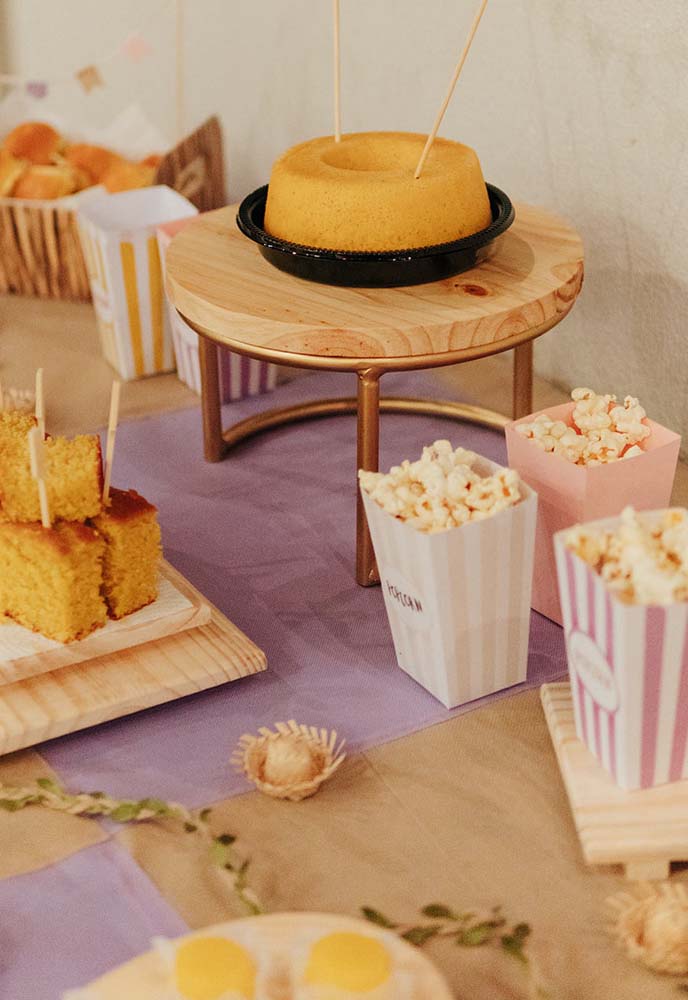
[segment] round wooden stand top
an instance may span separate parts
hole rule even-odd
[[[548,331],[568,313],[581,289],[583,274],[583,245],[578,233],[565,221],[541,209],[517,204],[515,224],[496,242],[492,256],[472,270],[436,283],[393,289],[352,289],[308,282],[277,270],[261,256],[258,247],[236,229],[236,205],[202,215],[174,238],[167,252],[167,292],[178,310],[194,329],[241,353],[283,364],[337,370],[425,368],[470,360],[513,348]]]

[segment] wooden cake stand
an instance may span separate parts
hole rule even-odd
[[[532,411],[532,341],[558,324],[571,309],[581,289],[583,277],[583,245],[578,233],[562,219],[528,205],[517,205],[515,225],[495,243],[492,255],[473,270],[435,283],[392,289],[354,289],[311,283],[276,270],[235,226],[236,205],[202,215],[173,239],[167,254],[167,287],[170,298],[185,321],[199,334],[205,456],[208,461],[220,461],[230,447],[258,432],[302,419],[354,412],[358,415],[358,468],[378,470],[379,411],[436,415],[502,428],[509,418],[493,411],[457,402],[380,397],[380,377],[386,373],[451,365],[514,349],[513,417],[520,417]],[[358,398],[320,400],[262,413],[222,430],[216,344],[250,357],[288,366],[356,373],[358,381]],[[357,510],[356,579],[364,587],[379,581],[360,495]]]

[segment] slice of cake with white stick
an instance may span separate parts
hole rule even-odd
[[[106,606],[101,594],[102,566],[105,544],[97,532],[82,523],[64,522],[52,523],[44,474],[45,464],[44,443],[37,425],[29,432],[29,449],[33,484],[40,513],[40,523],[14,523],[3,516],[0,520],[0,612],[25,627],[61,642],[67,642],[82,638],[107,621]]]
[[[133,489],[123,490],[110,487],[119,412],[120,382],[115,381],[112,388],[106,450],[102,511],[89,522],[102,537],[105,543],[103,574],[103,591],[110,617],[119,619],[155,601],[158,595],[158,581],[161,556],[161,534],[157,519],[157,509]]]
[[[35,418],[13,412],[0,414],[0,505],[5,516],[11,521],[34,522],[41,520],[41,509],[35,480],[32,475],[27,433],[36,424],[40,437],[45,440],[44,452],[45,458],[44,480],[53,520],[82,521],[97,514],[101,510],[102,468],[100,442],[97,435],[81,435],[73,439],[58,436],[45,438],[45,411],[42,372],[39,368],[36,379],[36,405]]]

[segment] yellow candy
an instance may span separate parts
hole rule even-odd
[[[382,943],[374,939],[357,933],[339,932],[325,936],[315,943],[311,950],[305,973],[305,979],[308,984],[319,986],[333,986],[356,993],[364,994],[384,984],[391,975],[392,963],[388,952]]]
[[[228,994],[234,993],[238,1000],[255,1000],[256,967],[253,960],[243,947],[229,939],[218,937],[200,937],[188,940],[177,947],[175,958],[175,984],[180,996],[187,1000],[219,1000]]]

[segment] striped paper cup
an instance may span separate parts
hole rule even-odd
[[[688,776],[688,602],[661,606],[625,604],[607,589],[598,573],[564,545],[565,531],[554,538],[577,735],[622,789],[632,790],[677,781]],[[585,526],[593,530],[617,527],[620,518],[608,518]],[[645,512],[643,519],[656,520],[664,511]]]
[[[169,319],[165,305],[159,250],[155,233],[158,225],[170,220],[197,215],[197,209],[181,195],[164,185],[113,194],[105,194],[84,204],[78,211],[79,233],[86,261],[104,356],[123,380],[129,380],[173,370],[175,365]]]
[[[275,388],[278,368],[270,363],[242,356],[217,345],[221,403],[228,403],[264,393]],[[201,382],[199,358],[198,335],[182,318],[168,299],[169,318],[178,375],[179,379],[197,394],[201,395]],[[162,267],[164,275],[166,251],[173,237],[194,220],[189,217],[157,227],[157,236]]]
[[[525,681],[526,676],[530,617],[530,605],[537,495],[522,483],[523,499],[516,505],[486,519],[434,534],[422,533],[386,512],[363,490],[362,495],[379,570],[384,599],[399,666],[449,709]],[[481,475],[489,475],[501,468],[483,457],[473,466]]]
[[[640,444],[644,454],[599,466],[577,466],[554,454],[546,453],[516,431],[517,424],[531,422],[542,413],[569,424],[575,403],[571,402],[535,413],[507,425],[505,430],[509,465],[537,492],[539,501],[536,534],[532,608],[561,625],[562,611],[559,598],[553,539],[557,532],[573,525],[619,514],[626,506],[631,505],[637,510],[652,510],[667,506],[670,502],[680,445],[681,436],[648,419],[651,435]]]

